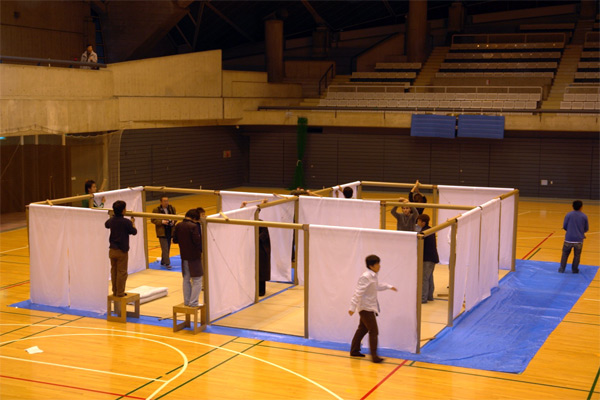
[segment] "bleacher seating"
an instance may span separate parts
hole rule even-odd
[[[397,86],[331,85],[325,99],[321,99],[319,105],[324,107],[359,108],[368,108],[385,109],[389,108],[412,109],[429,109],[478,110],[535,110],[542,98],[541,88],[537,87],[523,88],[485,87],[481,88],[473,87],[418,87],[404,88]],[[486,92],[476,92],[482,89]]]
[[[600,86],[587,86],[574,84],[574,85],[567,87],[563,96],[563,99],[560,104],[560,110],[600,110]]]
[[[590,34],[586,36],[586,41],[584,44],[583,49],[576,73],[575,74],[574,82],[579,83],[600,84],[600,44],[598,41],[598,34]]]
[[[399,83],[403,82],[409,84],[415,80],[416,76],[416,72],[353,72],[350,80],[351,82],[386,83]]]
[[[422,63],[376,63],[375,68],[376,72],[413,72],[418,73],[422,67]]]

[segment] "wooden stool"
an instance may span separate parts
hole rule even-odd
[[[140,295],[137,293],[128,293],[123,297],[118,297],[111,295],[107,296],[107,321],[121,322],[125,323],[127,316],[138,318],[140,317]],[[127,312],[126,306],[130,303],[134,303],[135,311],[133,312]],[[114,302],[114,314],[113,316],[113,310],[112,306]]]
[[[191,316],[193,315],[194,321],[193,330],[194,334],[205,329],[206,325],[206,320],[205,307],[203,304],[196,307],[192,307],[186,306],[182,303],[173,307],[173,332],[176,332],[186,327],[191,327]],[[185,322],[179,323],[177,319],[178,314],[185,314]]]

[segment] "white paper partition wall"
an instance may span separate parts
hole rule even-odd
[[[68,207],[54,207],[31,204],[29,208],[29,236],[30,258],[30,295],[33,303],[59,307],[65,307],[69,305],[69,282],[67,256],[65,249],[67,239],[65,230],[66,212]]]
[[[329,198],[321,197],[299,196],[299,223],[304,224],[312,224],[345,227],[353,227],[362,228],[379,229],[380,225],[380,203],[375,201]],[[298,280],[300,285],[304,285],[304,241],[303,232],[300,230],[298,244],[298,258],[297,262]]]
[[[482,205],[481,229],[480,242],[480,277],[479,281],[480,293],[480,301],[490,296],[491,288],[498,286],[498,271],[499,241],[500,236],[498,229],[500,221],[500,199],[494,199]]]
[[[501,215],[500,244],[500,253],[499,268],[510,270],[512,266],[513,258],[513,243],[514,239],[513,235],[514,223],[515,201],[515,196],[511,196],[502,200],[501,199],[500,211]]]
[[[417,335],[416,303],[417,271],[417,243],[416,232],[405,232],[365,229],[355,229],[310,225],[309,261],[309,337],[313,339],[343,343],[349,343],[358,325],[358,313],[351,317],[348,314],[351,299],[360,275],[366,270],[365,257],[373,253],[381,258],[381,269],[379,273],[379,282],[389,283],[397,288],[398,292],[388,290],[377,293],[381,311],[378,318],[379,336],[379,346],[412,352],[416,349]]]
[[[463,214],[458,218],[457,227],[455,277],[453,312],[453,318],[456,318],[461,312],[463,301],[466,301],[466,310],[469,310],[474,305],[478,298],[479,268],[479,236],[480,228],[481,208],[478,207]]]
[[[241,225],[213,223],[207,223],[207,246],[208,266],[210,319],[214,320],[220,317],[238,310],[254,302],[256,284],[255,275],[255,242],[254,227]],[[231,219],[253,220],[256,206],[245,208],[224,213]],[[219,218],[219,214],[211,216]]]
[[[136,236],[130,236],[130,248],[128,257],[128,274],[141,271],[146,269],[146,261],[145,246],[144,231],[146,227],[142,218],[136,218],[136,228],[138,232]],[[132,188],[122,189],[98,193],[95,194],[96,197],[106,197],[105,208],[112,209],[112,204],[119,199],[125,201],[127,205],[126,211],[144,212],[142,201],[142,187],[136,187]],[[108,240],[107,240],[106,248],[108,253]],[[106,230],[103,224],[102,228]],[[108,263],[108,255],[106,257]]]
[[[340,185],[332,187],[331,197],[338,198],[345,198],[343,194],[343,189],[347,187],[348,187],[352,188],[353,192],[352,198],[356,199],[357,198],[358,188],[362,182],[358,181],[357,181],[349,183]],[[340,189],[341,186],[341,191]]]
[[[439,204],[449,204],[473,206],[479,206],[499,195],[512,191],[512,188],[463,187],[439,185]],[[438,234],[438,240],[437,247],[441,265],[449,263],[449,242],[448,240],[450,228],[442,229]],[[465,212],[464,211],[454,210],[444,210],[440,209],[438,212],[438,223],[442,223],[449,219]],[[502,238],[509,243],[503,243],[502,249],[511,249],[508,258],[512,258],[512,241],[513,237],[511,228],[510,235],[502,236]],[[507,208],[502,210],[506,215],[507,220],[513,217],[514,213],[514,209]],[[502,227],[508,230],[512,225],[511,226]]]
[[[103,313],[107,311],[106,299],[108,288],[108,279],[110,272],[110,263],[108,257],[110,231],[103,226],[108,217],[106,211],[70,207],[67,211],[67,217],[65,223],[65,230],[67,234],[67,253],[69,273],[69,285],[70,307],[74,309]],[[99,227],[100,231],[96,228],[90,230],[90,227]],[[141,225],[141,218],[136,225]]]
[[[293,234],[293,229],[273,228],[269,228],[269,233],[271,244],[271,280],[276,281],[291,282],[291,261]],[[282,198],[269,194],[240,192],[220,191],[223,212],[226,212],[240,208],[242,202],[247,201],[267,199],[272,201]],[[290,202],[263,209],[260,213],[260,219],[265,221],[291,223],[293,222],[294,212],[294,202]],[[250,219],[254,219],[253,215]]]
[[[81,208],[39,205],[31,204],[29,213],[31,257],[30,269],[31,275],[31,299],[33,303],[52,306],[69,307],[73,309],[102,313],[106,312],[106,298],[108,291],[108,284],[110,263],[108,257],[108,242],[109,232],[104,226],[107,216],[106,211]]]

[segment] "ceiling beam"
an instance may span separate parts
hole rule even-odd
[[[219,10],[213,5],[212,5],[209,1],[205,2],[206,6],[208,7],[214,12],[221,18],[230,25],[239,33],[247,39],[252,42],[256,42],[254,38],[253,38],[247,33],[239,27]]]
[[[383,3],[385,7],[392,16],[395,17],[397,16],[390,4],[388,0],[382,0]]]
[[[323,26],[327,26],[330,30],[333,30],[331,26],[327,23],[324,18],[322,18],[312,6],[308,0],[301,0],[302,3],[307,10],[312,16],[317,25]]]
[[[195,51],[198,40],[199,32],[201,24],[202,17],[205,5],[205,1],[202,1],[200,5],[195,23],[195,30],[192,44],[193,48],[194,52]]]

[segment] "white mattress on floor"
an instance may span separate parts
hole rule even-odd
[[[140,293],[140,305],[158,298],[164,297],[168,295],[168,287],[159,287],[141,286],[133,289],[127,290],[128,293]]]

